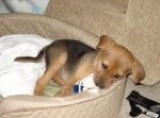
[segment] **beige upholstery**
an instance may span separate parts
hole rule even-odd
[[[149,85],[155,84],[160,81],[159,73],[160,71],[160,39],[159,41],[160,35],[160,1],[158,0],[51,0],[48,9],[45,13],[51,17],[57,17],[73,25],[75,25],[93,33],[99,36],[103,34],[106,34],[110,36],[115,40],[125,46],[129,48],[136,56],[144,66],[146,71],[146,77],[143,83]]]
[[[112,118],[116,118],[121,108],[124,94],[125,84],[126,80],[124,79],[114,84],[111,88],[103,90],[98,94],[93,94],[85,93],[69,97],[63,98],[46,97],[20,96],[15,96],[3,99],[0,99],[0,118],[57,118]],[[35,33],[47,38],[53,39],[66,38],[74,38],[80,40],[89,45],[95,47],[98,41],[98,37],[92,34],[70,25],[54,18],[49,18],[42,16],[18,14],[13,15],[4,15],[0,16],[0,36],[11,34],[26,34]]]
[[[156,83],[160,81],[160,35],[160,6],[160,1],[158,0],[130,0],[128,7],[128,10],[126,16],[127,30],[127,34],[125,38],[129,40],[129,48],[136,54],[139,59],[143,64],[145,68],[146,72],[146,78],[143,82],[144,84],[151,85]]]

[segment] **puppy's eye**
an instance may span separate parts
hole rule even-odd
[[[102,63],[102,69],[104,70],[108,69],[108,66],[106,64]]]
[[[121,77],[120,76],[119,74],[115,74],[114,77],[115,78],[117,79]]]

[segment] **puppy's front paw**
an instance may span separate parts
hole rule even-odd
[[[34,91],[34,95],[43,95],[44,90],[44,86],[42,86],[38,84],[37,84]]]
[[[60,91],[55,95],[58,97],[63,97],[73,95],[73,88],[71,87],[63,87],[61,91]]]

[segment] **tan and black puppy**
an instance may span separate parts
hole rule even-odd
[[[98,44],[96,48],[97,49],[95,49],[80,42],[75,40],[59,40],[55,41],[51,44],[41,50],[37,57],[18,57],[17,56],[16,61],[27,62],[25,61],[30,61],[37,62],[43,59],[45,59],[46,65],[46,70],[43,76],[37,81],[35,89],[35,95],[42,95],[45,87],[48,83],[51,80],[63,86],[62,90],[59,94],[62,96],[67,96],[73,94],[73,85],[78,81],[82,79],[86,76],[92,73],[94,73],[94,80],[96,85],[101,88],[107,88],[111,86],[112,84],[118,80],[129,77],[132,79],[135,84],[137,84],[142,80],[144,79],[145,75],[144,69],[140,62],[135,58],[131,52],[122,46],[116,43],[112,39],[107,36],[101,36]]]

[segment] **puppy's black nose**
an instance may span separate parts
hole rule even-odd
[[[95,85],[98,86],[99,86],[99,82],[95,82]]]
[[[96,86],[100,88],[100,89],[104,89],[106,87],[100,82],[96,82],[96,84],[95,82]]]
[[[134,85],[144,85],[141,83],[137,83]]]

